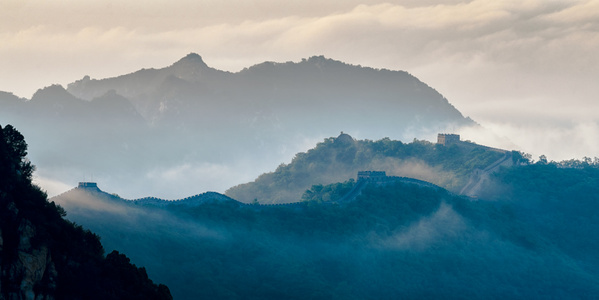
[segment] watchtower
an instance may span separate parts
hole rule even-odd
[[[445,134],[439,133],[438,136],[437,144],[440,144],[445,146],[458,143],[459,141],[460,143],[460,135],[456,134]]]
[[[384,171],[359,171],[358,174],[357,179],[360,180],[364,180],[379,179],[386,178],[386,172]]]
[[[79,188],[97,188],[97,183],[95,182],[79,182],[78,187]]]

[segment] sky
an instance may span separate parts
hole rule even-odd
[[[310,56],[319,55],[357,65],[407,71],[440,92],[459,110],[493,133],[472,129],[462,129],[463,138],[498,147],[514,147],[538,157],[541,153],[554,160],[599,156],[599,0],[562,1],[538,0],[497,1],[417,0],[360,1],[356,0],[256,0],[252,1],[192,0],[125,1],[99,0],[76,1],[64,0],[0,0],[0,89],[29,99],[37,89],[54,84],[66,85],[87,75],[97,79],[125,74],[144,68],[161,68],[169,65],[191,52],[199,53],[210,67],[234,72],[264,61],[299,61]]]

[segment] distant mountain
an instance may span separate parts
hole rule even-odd
[[[146,156],[147,141],[151,133],[144,120],[128,100],[110,91],[92,101],[87,101],[76,98],[59,85],[54,85],[37,91],[29,101],[11,100],[12,106],[7,106],[0,110],[0,121],[17,125],[27,138],[32,149],[29,157],[36,162],[41,175],[56,180],[63,180],[73,175],[77,178],[95,171],[100,174],[109,168],[117,172],[123,168],[129,169],[152,156]],[[129,162],[127,166],[120,162]]]
[[[87,77],[68,85],[68,91],[79,98],[90,100],[111,90],[130,99],[146,120],[155,123],[174,123],[180,125],[194,120],[200,123],[230,121],[259,128],[263,126],[276,126],[289,133],[304,132],[309,128],[315,129],[335,126],[337,130],[377,132],[381,130],[389,131],[389,126],[394,126],[396,132],[412,126],[417,132],[421,128],[472,125],[471,121],[465,118],[439,93],[406,72],[373,69],[350,65],[320,56],[313,57],[298,63],[280,63],[266,62],[235,73],[224,72],[208,67],[199,55],[192,53],[170,66],[162,69],[141,70],[131,74],[100,80],[92,80]]]
[[[133,262],[147,266],[149,275],[169,285],[175,298],[190,299],[436,299],[537,298],[590,299],[599,293],[599,263],[594,235],[599,228],[596,215],[599,193],[595,193],[599,176],[597,165],[569,168],[546,165],[523,165],[502,169],[484,185],[491,198],[481,198],[476,201],[450,193],[442,188],[417,180],[381,177],[312,186],[305,202],[283,205],[244,204],[214,192],[178,201],[151,199],[131,201],[103,192],[93,186],[82,186],[51,199],[66,208],[69,218],[98,232],[107,248],[129,253]]]
[[[38,187],[31,184],[31,178],[33,167],[26,158],[27,146],[21,134],[13,127],[9,125],[0,128],[0,299],[173,299],[167,286],[154,284],[148,277],[144,268],[139,268],[131,264],[129,258],[115,250],[104,257],[104,249],[97,235],[63,218],[65,214],[64,209],[52,202],[47,202],[47,197]]]
[[[15,109],[15,106],[18,106],[20,103],[25,101],[27,99],[23,99],[18,97],[11,93],[0,91],[0,106],[4,108],[4,109],[11,110],[11,111]]]
[[[170,66],[159,69],[143,69],[133,73],[106,79],[92,79],[88,76],[68,85],[68,89],[56,85],[41,89],[28,101],[6,93],[0,95],[0,121],[17,125],[27,135],[33,150],[31,156],[37,163],[41,177],[64,182],[75,182],[92,174],[104,179],[106,183],[130,195],[157,194],[172,198],[211,189],[223,190],[265,172],[314,142],[341,131],[350,132],[358,136],[376,138],[388,137],[407,140],[420,136],[430,137],[440,129],[476,125],[473,121],[465,117],[438,92],[406,72],[356,66],[319,56],[296,62],[277,63],[265,62],[234,73],[217,70],[206,65],[200,56],[192,53]],[[152,183],[141,188],[149,179]],[[129,185],[122,185],[126,178]]]

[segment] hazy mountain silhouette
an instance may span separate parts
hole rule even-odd
[[[330,127],[334,123],[337,130],[355,131],[359,130],[379,132],[393,125],[395,131],[402,131],[408,127],[419,128],[470,125],[471,121],[465,118],[439,93],[406,72],[373,69],[350,65],[320,56],[313,57],[298,63],[281,63],[265,62],[235,73],[224,72],[208,67],[198,54],[190,54],[171,66],[160,69],[146,69],[130,74],[102,80],[92,80],[88,77],[70,84],[67,91],[80,98],[90,100],[112,90],[130,100],[147,121],[154,123],[165,123],[181,125],[191,122],[203,124],[210,122],[235,121],[238,125],[263,126],[276,126],[291,133],[306,131],[307,127],[315,128]]]
[[[248,181],[323,138],[345,130],[359,137],[381,138],[386,136],[397,139],[410,140],[418,136],[431,136],[441,129],[472,125],[473,121],[465,117],[439,93],[406,72],[356,66],[318,56],[296,62],[277,63],[265,62],[234,73],[217,70],[206,65],[200,56],[192,53],[170,66],[159,69],[144,69],[118,77],[96,80],[87,76],[68,85],[68,90],[56,85],[41,89],[28,102],[8,93],[0,94],[0,120],[16,125],[27,135],[33,150],[30,157],[37,162],[40,176],[65,182],[75,182],[93,173],[108,185],[131,195],[141,195],[141,189],[136,187],[138,183],[152,181],[150,189],[143,192],[172,198],[211,189],[224,190],[233,185]],[[124,178],[130,183],[123,187]]]

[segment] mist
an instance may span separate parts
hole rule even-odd
[[[594,120],[565,120],[558,122],[551,120],[531,117],[529,121],[517,123],[497,122],[487,122],[484,129],[471,127],[459,129],[463,138],[474,141],[480,144],[488,145],[499,148],[516,150],[531,154],[535,159],[544,154],[549,160],[560,161],[588,157],[593,158],[599,156],[599,142],[591,137],[599,135],[599,123]]]
[[[407,228],[399,232],[395,233],[390,237],[380,243],[389,248],[401,250],[424,251],[435,245],[435,243],[443,243],[453,239],[461,235],[463,231],[467,229],[467,225],[463,218],[451,208],[451,206],[442,202],[437,211],[430,216],[424,217]]]

